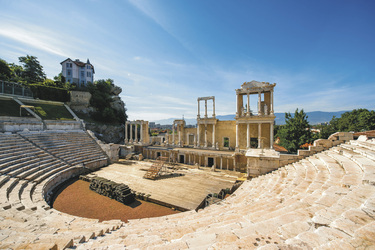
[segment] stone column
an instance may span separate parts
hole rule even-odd
[[[175,124],[173,121],[172,134],[172,145],[175,145]]]
[[[127,130],[128,126],[128,122],[125,122],[125,144],[127,144],[129,140],[128,139],[128,128]]]
[[[216,117],[215,110],[215,98],[213,98],[213,117],[215,118]]]
[[[258,147],[260,150],[261,146],[261,123],[259,123],[258,126]]]
[[[205,100],[205,118],[209,117],[207,115],[207,100]]]
[[[212,147],[215,148],[216,148],[215,143],[215,124],[213,124],[212,139]]]
[[[197,117],[200,118],[200,101],[198,97],[198,112]]]
[[[250,116],[250,95],[248,91],[247,96],[247,116]]]
[[[261,92],[258,92],[258,115],[261,115]]]
[[[274,138],[273,123],[271,123],[270,126],[270,149],[273,149],[273,144],[274,140],[273,136]]]
[[[251,124],[247,123],[247,149],[251,148],[250,147],[250,125]]]
[[[271,95],[270,101],[271,103],[270,102],[271,107],[270,105],[270,112],[272,116],[274,113],[274,109],[273,108],[274,106],[273,101],[274,103],[273,96],[273,90],[270,91]]]
[[[130,141],[133,142],[132,129],[132,123],[131,122],[129,123],[130,127]]]
[[[236,166],[235,155],[233,158],[233,171],[236,171]]]
[[[240,148],[239,147],[239,130],[238,132],[239,128],[238,126],[240,125],[236,124],[236,149]]]
[[[141,121],[140,126],[140,142],[143,143],[143,121]]]
[[[138,135],[137,134],[138,130],[137,125],[137,121],[135,124],[135,142],[138,142]]]
[[[197,145],[196,143],[197,147],[200,147],[200,127],[198,122],[197,124]]]
[[[204,147],[207,147],[207,124],[205,124],[205,140]]]
[[[229,158],[225,158],[227,159],[227,169],[225,170],[229,170]]]
[[[220,169],[222,170],[223,163],[223,159],[221,155],[220,157]]]
[[[240,97],[240,93],[239,95],[238,91],[236,91],[236,98],[237,96],[236,101],[236,105],[237,109],[236,112],[236,117],[242,116],[241,115],[241,111],[239,99]]]
[[[179,124],[177,125],[178,131],[178,141],[179,139],[178,145],[181,146],[181,124]]]

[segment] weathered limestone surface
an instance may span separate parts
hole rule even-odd
[[[103,152],[94,150],[99,146],[83,131],[50,131],[48,132],[24,132],[17,134],[8,133],[4,134],[0,133],[0,245],[0,249],[61,249],[68,248],[98,236],[104,235],[122,226],[122,222],[114,220],[101,223],[94,219],[89,219],[72,216],[51,209],[47,202],[50,198],[52,189],[67,179],[84,172],[83,166],[102,162]]]
[[[53,179],[72,174],[75,167],[69,164],[68,155],[57,156],[60,150],[53,151],[51,145],[46,148],[42,147],[43,140],[37,142],[37,137],[0,134],[0,202],[0,248],[59,248],[74,247],[78,249],[104,248],[125,249],[189,249],[240,249],[281,249],[367,249],[375,247],[375,160],[373,156],[375,152],[375,141],[371,140],[352,141],[342,144],[246,182],[232,195],[226,199],[197,212],[191,211],[162,217],[133,220],[124,225],[118,221],[113,221],[100,223],[96,220],[76,217],[61,213],[49,207],[45,199]],[[55,142],[53,148],[65,147]],[[86,146],[80,146],[83,152]],[[33,164],[40,160],[41,164]]]
[[[276,249],[285,248],[360,249],[374,246],[375,218],[375,186],[371,184],[375,180],[365,173],[372,173],[375,167],[375,162],[371,158],[370,150],[375,151],[375,141],[366,140],[368,151],[364,154],[364,147],[359,147],[357,141],[352,141],[338,146],[306,158],[296,163],[288,165],[273,172],[245,182],[234,194],[222,202],[206,208],[195,213],[186,213],[156,218],[134,220],[124,227],[102,240],[91,240],[78,246],[78,249],[109,246],[112,239],[124,238],[121,242],[129,248],[184,249],[190,248],[199,249],[215,248],[222,249],[255,248]]]

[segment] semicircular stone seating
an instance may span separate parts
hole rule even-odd
[[[132,220],[125,224],[118,221],[98,222],[97,220],[81,218],[65,214],[49,208],[42,198],[43,188],[53,179],[74,167],[56,153],[52,153],[32,143],[19,135],[0,135],[1,145],[1,164],[0,194],[2,195],[0,217],[0,248],[55,248],[74,247],[78,249],[104,248],[151,249],[237,249],[241,248],[250,249],[258,248],[265,249],[367,249],[375,246],[375,140],[355,140],[337,146],[243,183],[236,192],[224,200],[198,211],[192,211],[161,217]],[[29,153],[33,150],[37,151],[46,167],[62,168],[66,164],[65,168],[43,179],[39,176],[38,182],[31,178],[33,173],[25,174],[35,167],[25,168],[25,171],[15,171],[25,165],[17,167],[22,161],[18,153],[12,152],[12,147],[20,141],[24,148],[22,156],[31,166],[35,160]],[[47,155],[52,157],[49,163]]]

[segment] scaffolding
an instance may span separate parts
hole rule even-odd
[[[170,173],[168,169],[165,164],[168,159],[168,157],[165,157],[159,156],[154,163],[153,163],[144,176],[144,178],[149,179],[155,180],[158,177],[164,174],[168,174]]]

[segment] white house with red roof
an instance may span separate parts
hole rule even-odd
[[[78,59],[74,60],[68,58],[59,64],[63,65],[62,66],[62,75],[65,77],[66,81],[72,84],[74,83],[78,86],[76,87],[81,87],[86,86],[88,82],[94,82],[94,67],[90,62],[88,58],[86,63],[83,62]]]

